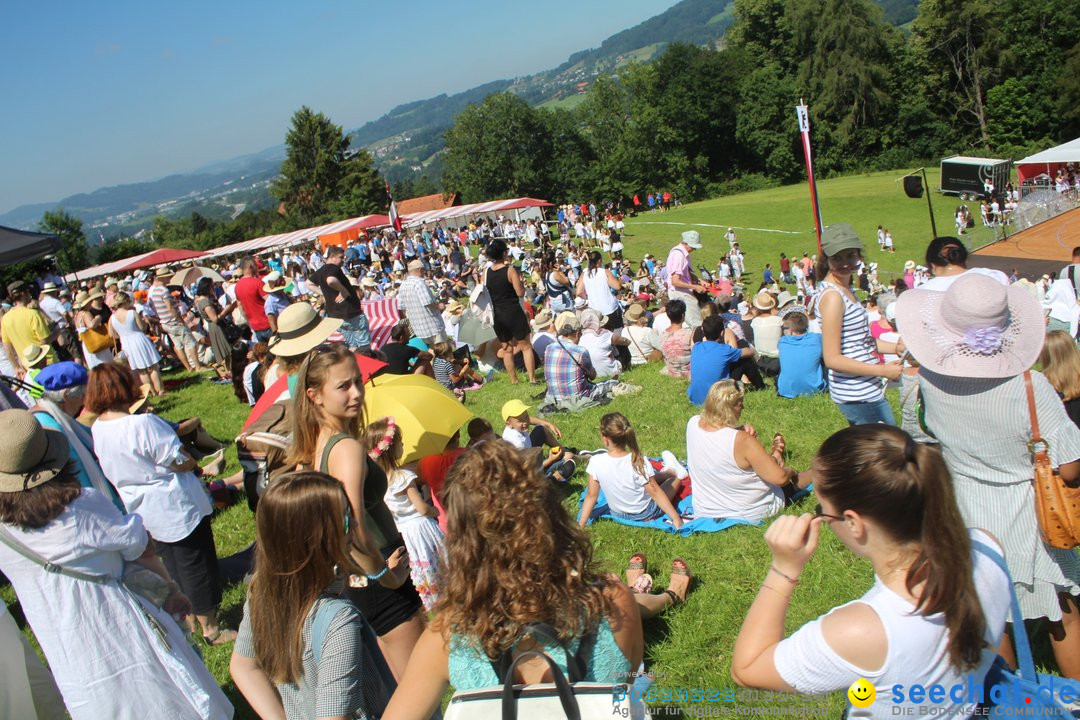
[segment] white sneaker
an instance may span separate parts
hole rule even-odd
[[[673,471],[678,479],[685,479],[689,474],[687,470],[677,459],[671,451],[666,450],[661,453],[664,468]]]

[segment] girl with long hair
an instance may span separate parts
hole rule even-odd
[[[207,276],[199,280],[196,286],[194,308],[204,322],[209,340],[213,358],[212,367],[220,380],[231,380],[229,364],[231,360],[231,347],[224,331],[218,323],[224,317],[229,317],[236,306],[236,302],[230,302],[224,308],[217,303],[214,291],[214,281]]]
[[[358,609],[350,603],[326,606],[342,593],[349,572],[362,573],[350,554],[358,528],[340,483],[325,474],[314,472],[291,472],[276,479],[260,499],[256,521],[255,568],[244,609],[244,616],[230,662],[230,674],[243,695],[260,718],[377,717],[386,705],[388,693],[375,668],[378,664],[375,651],[365,637],[364,621]],[[320,612],[333,614],[321,637],[315,637],[315,618]],[[317,661],[315,654],[316,644],[322,649]]]
[[[544,253],[541,265],[541,274],[544,287],[549,306],[554,313],[572,309],[573,305],[573,284],[561,268],[555,252],[549,249]]]
[[[1061,397],[1068,415],[1076,425],[1080,426],[1080,352],[1074,339],[1065,331],[1056,330],[1047,333],[1045,343],[1039,357],[1042,373]]]
[[[851,279],[857,270],[865,246],[848,223],[835,223],[824,230],[822,237],[822,252],[815,270],[815,277],[821,279],[816,311],[821,320],[824,365],[828,368],[829,391],[833,401],[850,424],[896,423],[892,410],[884,394],[884,382],[900,378],[902,367],[898,362],[882,364],[875,353],[903,355],[903,342],[891,343],[874,340],[870,332],[867,312],[851,289]]]
[[[813,694],[845,689],[859,676],[883,693],[894,684],[950,686],[972,681],[979,688],[995,656],[983,648],[996,648],[1002,639],[1009,602],[1008,578],[989,557],[973,549],[974,541],[1001,553],[997,541],[983,530],[967,530],[956,503],[949,471],[937,448],[919,444],[898,428],[878,424],[855,426],[837,432],[825,441],[813,462],[819,504],[815,514],[785,515],[773,522],[764,535],[773,557],[759,592],[747,614],[734,647],[731,675],[741,686]],[[784,638],[784,626],[792,594],[817,546],[822,525],[827,525],[849,550],[873,564],[876,584],[859,599],[834,609]],[[934,703],[943,714],[960,713],[964,704],[948,696]],[[878,703],[865,717],[886,717],[905,703]]]
[[[583,639],[589,638],[584,679],[591,682],[622,682],[641,662],[643,650],[641,615],[630,590],[613,576],[602,574],[595,565],[591,543],[562,506],[560,491],[543,478],[532,456],[496,439],[480,442],[459,457],[450,470],[441,495],[448,515],[447,549],[435,619],[421,638],[405,675],[384,716],[395,720],[430,717],[450,683],[459,691],[494,685],[499,681],[491,664],[505,654],[543,648],[566,671],[567,653],[575,653]],[[548,673],[548,665],[536,657],[518,664],[515,680],[527,683],[540,682]],[[558,638],[523,636],[523,630],[532,623],[548,623]]]
[[[364,572],[351,577],[346,594],[369,621],[378,635],[384,656],[397,677],[401,676],[413,647],[423,630],[421,599],[409,578],[407,555],[392,515],[383,500],[389,485],[385,473],[368,455],[363,439],[364,417],[364,395],[363,380],[352,352],[343,343],[317,346],[300,367],[293,409],[293,444],[286,463],[326,473],[339,481],[345,490],[357,528],[352,550],[355,561]]]
[[[606,452],[592,455],[587,469],[588,487],[578,519],[579,525],[584,528],[594,508],[601,489],[613,515],[631,520],[648,521],[667,515],[676,529],[684,523],[673,503],[682,488],[682,481],[686,476],[686,471],[665,453],[665,463],[672,466],[657,472],[640,451],[635,431],[626,417],[620,413],[608,413],[601,418],[600,431],[602,442]]]
[[[393,514],[396,525],[404,539],[409,558],[411,578],[427,610],[431,609],[437,597],[436,579],[444,535],[437,522],[438,510],[423,498],[417,484],[417,473],[400,465],[403,452],[401,432],[392,418],[384,417],[371,423],[366,430],[366,445],[369,449],[368,454],[384,471],[388,479],[388,487],[384,499]]]

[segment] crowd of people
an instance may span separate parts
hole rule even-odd
[[[683,232],[663,261],[646,254],[636,267],[624,255],[625,224],[617,211],[562,207],[555,233],[540,222],[498,219],[455,228],[378,233],[346,245],[245,257],[215,268],[163,268],[67,289],[59,277],[11,284],[2,320],[5,404],[0,414],[0,560],[52,672],[44,671],[8,615],[0,618],[6,648],[18,649],[5,700],[29,717],[169,716],[227,718],[233,709],[191,646],[187,632],[209,645],[233,644],[230,674],[249,705],[262,717],[432,718],[450,684],[459,692],[500,684],[513,654],[539,648],[581,680],[622,683],[645,671],[642,623],[687,599],[693,573],[684,559],[671,559],[670,581],[663,592],[655,589],[644,552],[629,555],[625,581],[597,570],[586,528],[602,495],[613,518],[681,527],[693,518],[772,522],[764,535],[772,558],[731,653],[732,676],[740,685],[810,694],[845,689],[856,676],[883,690],[894,683],[957,681],[968,673],[983,677],[995,655],[1016,664],[1009,636],[1004,633],[1010,584],[1026,619],[1044,619],[1060,674],[1080,681],[1080,562],[1073,551],[1050,548],[1039,536],[1028,444],[1033,413],[1062,482],[1080,483],[1080,350],[1077,347],[1079,248],[1041,297],[1034,286],[967,265],[962,241],[937,238],[886,288],[865,258],[865,243],[848,223],[835,223],[824,230],[819,256],[767,262],[760,283],[747,274],[734,228],[716,273],[692,261],[707,242],[696,229]],[[163,364],[233,384],[241,401],[252,405],[281,377],[285,389],[267,414],[287,442],[241,474],[216,481],[228,500],[242,491],[255,513],[256,545],[242,622],[235,632],[217,617],[224,583],[210,520],[222,494],[212,486],[223,467],[219,444],[193,419],[173,424],[148,411],[148,398],[167,392]],[[382,374],[424,375],[467,404],[500,367],[512,385],[526,378],[536,409],[521,399],[506,401],[496,422],[474,417],[446,439],[442,452],[405,459],[406,430],[391,417],[367,417],[363,356],[387,364]],[[642,389],[623,377],[634,367],[684,385],[689,408],[684,446],[646,457],[632,422],[634,399],[603,415],[590,452],[571,447],[558,426],[559,415],[634,395]],[[784,636],[789,600],[826,524],[852,552],[871,563],[876,585],[867,594]],[[741,418],[747,392],[774,391],[782,399],[826,393],[849,426],[824,441],[805,468],[791,466],[783,433],[764,439]],[[401,317],[382,345],[372,333],[364,302],[395,298]],[[518,663],[513,676],[524,683],[548,678],[548,665],[537,657]],[[581,472],[585,486],[576,519],[562,505],[567,483]],[[782,514],[813,486],[815,513]],[[898,423],[885,389],[899,386],[901,415]]]

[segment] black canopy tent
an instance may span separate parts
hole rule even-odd
[[[34,259],[61,250],[64,242],[56,236],[0,226],[0,265],[9,265]]]

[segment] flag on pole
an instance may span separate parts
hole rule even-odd
[[[803,100],[796,108],[798,122],[801,135],[808,178],[813,213],[814,217],[818,248],[819,254],[821,251],[821,239],[823,226],[812,161],[812,150],[810,140],[810,127],[808,115],[808,109]]]
[[[403,228],[402,222],[398,213],[395,202],[392,196],[388,182],[385,185],[389,201],[389,215],[390,223],[396,232],[401,232]]]

